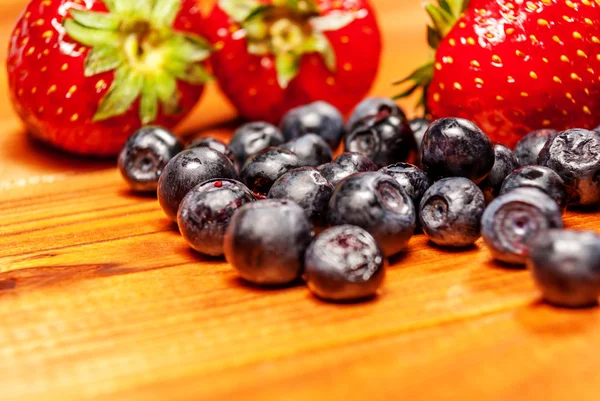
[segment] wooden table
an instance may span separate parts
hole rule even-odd
[[[206,260],[189,250],[154,199],[131,196],[111,161],[93,161],[65,156],[29,141],[9,105],[3,68],[0,79],[0,247],[0,400],[262,400],[518,400],[597,400],[600,383],[600,315],[598,309],[565,312],[542,305],[527,272],[495,266],[481,241],[470,251],[459,253],[432,248],[421,235],[412,240],[410,253],[393,260],[382,295],[374,302],[356,305],[332,305],[319,302],[302,287],[266,291],[244,285],[226,263]],[[418,65],[429,53],[424,44],[424,17],[417,0],[376,0],[387,47],[375,93],[388,96],[396,92],[388,83]],[[181,133],[207,132],[228,135],[235,112],[213,86],[192,116],[179,128]],[[25,0],[2,0],[0,7],[0,43],[7,43],[12,24]],[[569,227],[592,228],[600,226],[597,213],[566,217]]]

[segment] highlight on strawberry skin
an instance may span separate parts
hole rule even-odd
[[[599,1],[577,0],[504,1],[492,0],[432,0],[424,7],[433,22],[427,29],[428,43],[435,51],[435,57],[406,78],[396,83],[406,87],[398,97],[405,97],[420,89],[424,91],[420,104],[432,118],[459,117],[471,120],[483,129],[493,140],[512,147],[527,133],[546,127],[560,130],[578,127],[592,129],[600,124],[600,114],[595,112],[600,105],[600,58],[597,50],[600,45],[600,5]]]

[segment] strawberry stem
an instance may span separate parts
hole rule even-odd
[[[468,5],[469,0],[435,0],[435,3],[429,3],[425,5],[425,10],[430,17],[432,24],[427,26],[427,40],[430,47],[435,50],[451,30],[461,17]],[[423,106],[427,115],[426,99],[427,89],[434,76],[434,64],[433,60],[429,60],[407,77],[393,83],[393,85],[402,85],[411,82],[410,87],[394,97],[394,99],[404,98],[410,96],[418,89],[422,89],[422,95],[418,101],[417,108]]]
[[[279,87],[286,88],[299,72],[301,58],[307,53],[317,53],[321,56],[327,68],[333,73],[337,72],[336,56],[331,44],[323,32],[338,30],[352,23],[357,17],[357,12],[336,12],[321,17],[317,3],[313,0],[273,0],[271,4],[267,5],[256,0],[219,0],[219,5],[232,19],[236,21],[245,32],[247,43],[247,49],[250,54],[261,56],[270,55],[274,57]]]
[[[177,85],[177,79],[195,85],[200,85],[212,79],[201,64],[209,57],[212,49],[206,40],[193,34],[176,31],[172,26],[181,8],[181,0],[104,0],[109,13],[70,9],[70,17],[63,22],[67,34],[74,40],[90,48],[85,61],[85,76],[89,77],[111,71],[115,71],[114,81],[99,105],[93,121],[100,121],[125,114],[139,98],[139,119],[144,124],[152,123],[158,116],[160,103],[165,114],[174,114],[179,112],[179,95]]]

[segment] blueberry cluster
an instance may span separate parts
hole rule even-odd
[[[455,118],[407,120],[401,109],[387,98],[369,98],[360,103],[346,123],[334,107],[322,101],[290,110],[279,127],[261,121],[242,125],[227,144],[215,138],[202,137],[193,141],[185,148],[173,134],[159,127],[146,127],[134,134],[124,147],[118,161],[121,173],[134,191],[156,191],[163,210],[177,224],[184,239],[196,251],[212,257],[225,257],[244,280],[257,285],[281,286],[303,279],[313,294],[322,299],[336,302],[355,301],[375,296],[383,282],[388,257],[408,250],[410,239],[420,227],[431,243],[441,247],[469,248],[482,236],[494,259],[510,265],[528,265],[546,300],[553,304],[570,307],[585,306],[596,302],[600,292],[600,238],[593,233],[563,231],[563,212],[569,206],[600,204],[600,133],[581,129],[559,132],[548,130],[537,131],[523,138],[514,151],[502,145],[492,143],[479,127],[467,120]],[[344,152],[333,158],[342,143]]]

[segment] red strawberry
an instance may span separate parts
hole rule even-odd
[[[526,133],[545,127],[561,130],[574,127],[593,128],[600,123],[600,114],[596,112],[600,107],[600,0],[473,0],[460,16],[468,0],[438,0],[439,7],[430,4],[427,9],[434,22],[434,27],[429,29],[430,43],[437,47],[435,60],[409,78],[428,88],[426,104],[433,118],[450,116],[470,119],[482,128],[493,140],[512,146]]]
[[[202,93],[204,81],[208,78],[202,63],[210,55],[210,46],[200,35],[200,12],[194,0],[32,0],[18,22],[11,37],[7,68],[12,98],[16,109],[33,135],[59,148],[80,154],[113,155],[117,153],[129,135],[143,124],[151,123],[171,127],[180,121],[196,103]]]
[[[373,12],[366,0],[219,0],[208,20],[211,41],[216,50],[212,57],[213,68],[221,87],[237,108],[241,115],[252,120],[264,120],[277,123],[285,112],[291,108],[318,100],[324,100],[336,106],[344,113],[349,112],[355,104],[363,98],[370,88],[377,72],[381,53],[381,37]]]

